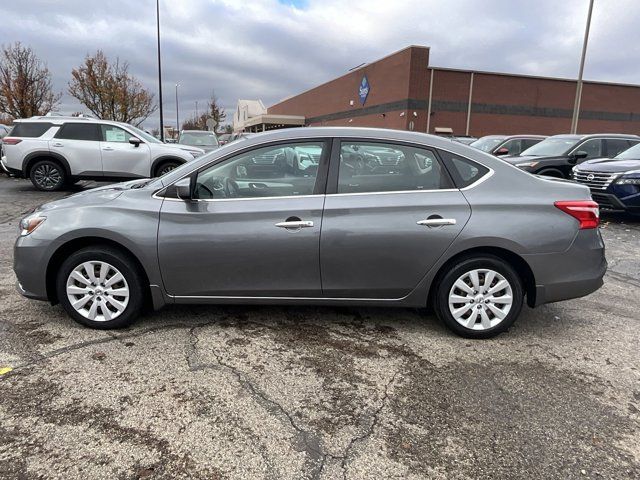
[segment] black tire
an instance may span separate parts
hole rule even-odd
[[[114,248],[107,246],[92,246],[81,249],[69,256],[60,267],[56,279],[56,289],[58,299],[65,310],[75,321],[88,327],[102,330],[120,328],[130,325],[140,314],[144,305],[143,277],[133,259],[128,255]],[[85,262],[105,262],[119,271],[123,276],[129,291],[128,302],[124,310],[111,320],[93,320],[82,315],[72,306],[67,293],[67,281],[73,270]],[[108,293],[103,300],[98,296],[97,301],[101,314],[104,318],[103,302],[107,302]],[[90,300],[89,305],[93,304],[94,300]],[[121,285],[125,285],[124,282],[116,285]],[[94,285],[99,289],[99,285]]]
[[[158,177],[163,175],[169,171],[172,170],[181,165],[182,164],[176,161],[168,160],[169,161],[164,161],[159,164],[155,169],[153,176]]]
[[[32,183],[38,190],[45,191],[57,191],[62,189],[67,183],[67,176],[64,167],[58,162],[54,160],[39,160],[30,168],[30,178]]]
[[[443,276],[439,278],[434,297],[434,309],[437,316],[451,331],[463,337],[475,339],[490,338],[508,330],[518,317],[522,308],[524,295],[521,279],[515,270],[506,262],[500,258],[492,255],[482,255],[462,259],[449,267]],[[474,330],[463,325],[456,320],[449,308],[449,295],[455,282],[467,273],[479,269],[487,269],[496,272],[504,277],[511,287],[512,299],[511,308],[503,319],[493,327],[480,330]],[[481,308],[481,304],[475,303],[471,308]]]
[[[551,169],[544,169],[537,173],[537,175],[546,176],[554,178],[558,178],[565,179],[566,177],[563,172],[557,169],[549,168]]]

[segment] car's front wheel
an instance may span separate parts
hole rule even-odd
[[[176,161],[165,161],[156,167],[154,174],[154,177],[159,177],[163,175],[180,166],[180,163]]]
[[[31,168],[30,175],[31,182],[38,190],[45,191],[56,191],[62,189],[66,182],[66,173],[63,167],[58,162],[50,160],[40,160]]]
[[[129,257],[115,249],[105,246],[96,246],[82,249],[69,256],[62,264],[58,273],[56,287],[59,301],[70,316],[79,323],[92,328],[103,329],[121,328],[128,325],[138,317],[143,307],[143,282],[137,269]]]
[[[506,262],[500,258],[490,255],[461,259],[449,269],[440,280],[436,288],[434,307],[437,315],[450,330],[466,338],[490,338],[508,330],[518,317],[522,307],[524,294],[521,281],[516,271]]]

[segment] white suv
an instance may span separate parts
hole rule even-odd
[[[177,166],[205,154],[202,149],[180,145],[166,145],[140,129],[127,124],[84,117],[43,116],[15,121],[10,135],[4,138],[2,164],[7,171],[19,177],[30,178],[36,189],[48,191],[58,190],[69,184],[81,179],[108,180],[120,180],[160,176]]]

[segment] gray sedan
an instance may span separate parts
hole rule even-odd
[[[518,317],[524,301],[530,306],[583,296],[600,288],[606,268],[603,242],[598,230],[599,212],[586,186],[533,176],[476,149],[426,134],[386,130],[346,128],[305,128],[269,132],[224,146],[157,179],[134,181],[87,191],[42,206],[22,221],[13,259],[20,292],[27,297],[62,304],[71,317],[90,328],[115,328],[129,325],[148,303],[157,309],[166,304],[296,304],[419,307],[432,306],[444,324],[459,335],[486,339],[508,329]]]

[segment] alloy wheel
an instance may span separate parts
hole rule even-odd
[[[161,168],[158,173],[158,176],[162,176],[167,173],[171,171],[176,168],[176,165],[170,164]]]
[[[33,173],[33,177],[35,181],[41,188],[46,189],[53,189],[61,182],[62,178],[59,169],[52,165],[45,163],[37,166]]]
[[[461,275],[454,283],[449,293],[448,302],[450,312],[456,322],[466,328],[474,330],[487,330],[496,326],[506,318],[513,304],[513,293],[512,286],[501,273],[489,269],[475,269]]]
[[[129,302],[130,292],[129,287],[125,278],[120,271],[110,264],[103,261],[88,261],[79,265],[69,274],[66,284],[66,293],[71,306],[81,315],[89,320],[101,322],[114,320],[124,312]]]

